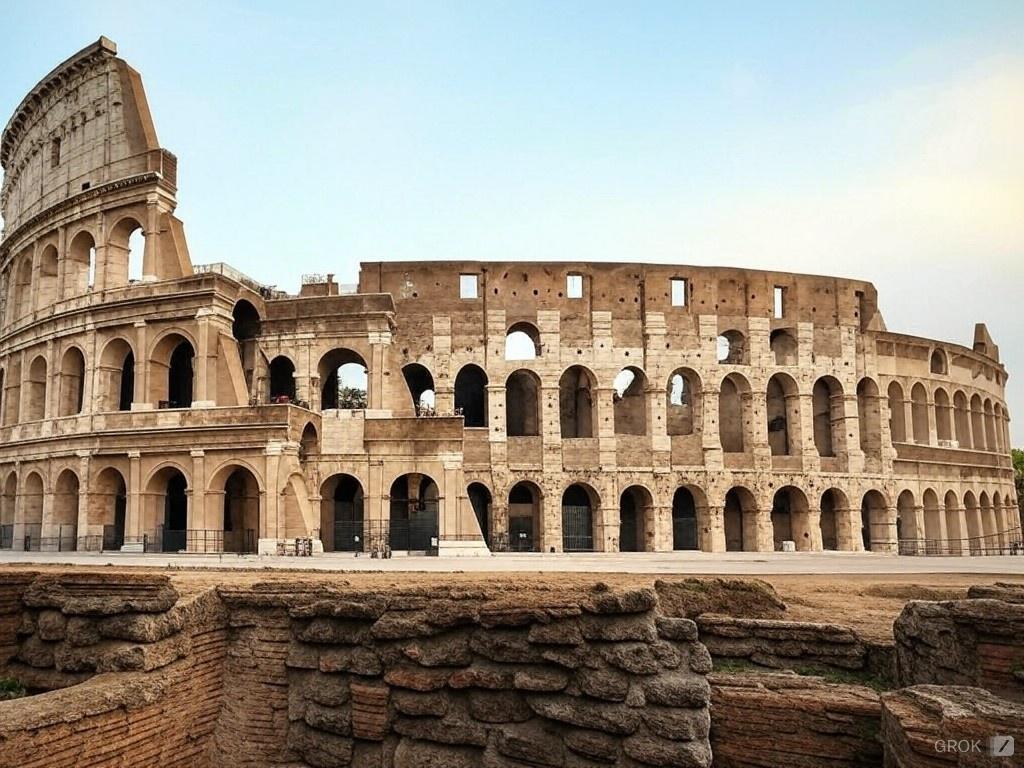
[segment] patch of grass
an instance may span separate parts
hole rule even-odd
[[[10,678],[0,678],[0,701],[4,700],[20,698],[28,694],[25,688],[18,680]]]
[[[770,668],[764,667],[745,659],[713,659],[713,672],[719,673],[736,674],[744,674],[777,671]]]
[[[860,670],[844,670],[811,666],[794,667],[793,671],[800,675],[819,677],[828,682],[840,684],[865,686],[871,688],[877,692],[883,692],[891,690],[897,687],[894,682],[880,675]]]

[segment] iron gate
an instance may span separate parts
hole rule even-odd
[[[562,514],[563,550],[567,552],[578,551],[593,551],[594,547],[592,519],[592,514],[590,506],[582,506],[562,505]]]
[[[13,525],[2,525],[0,528],[0,549],[11,549],[13,546]]]
[[[515,552],[528,552],[536,550],[532,517],[509,517],[509,524],[508,550]]]
[[[696,518],[693,516],[681,516],[673,515],[673,549],[678,550],[694,550],[698,549],[697,529]]]
[[[365,551],[365,537],[362,499],[352,501],[334,501],[333,550],[344,552],[358,552]]]
[[[420,500],[392,499],[389,538],[392,551],[421,551],[432,553],[437,549],[438,529],[438,500]]]

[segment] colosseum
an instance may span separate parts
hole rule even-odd
[[[3,238],[0,242],[0,546],[17,550],[95,550],[283,553],[303,546],[315,551],[476,555],[499,551],[858,551],[959,554],[1007,551],[1020,540],[1004,390],[1007,374],[985,324],[976,325],[971,347],[887,331],[873,284],[860,280],[741,269],[630,263],[363,262],[355,285],[306,274],[296,296],[259,282],[224,262],[193,265],[176,207],[177,158],[160,146],[140,77],[103,37],[46,74],[16,108],[1,136]]]

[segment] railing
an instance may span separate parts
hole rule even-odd
[[[162,526],[157,529],[156,536],[155,551],[170,553],[206,554],[213,553],[234,553],[243,554],[256,552],[255,530],[245,529],[237,531],[228,531],[213,529],[169,529]]]
[[[589,506],[562,505],[563,550],[567,552],[576,551],[594,551],[594,545],[592,519],[592,513]]]
[[[973,537],[950,539],[925,538],[913,539],[899,539],[898,544],[898,554],[912,556],[1015,555],[1024,555],[1024,539],[1020,526],[999,533]]]
[[[13,549],[13,525],[0,525],[0,549]]]
[[[40,536],[40,542],[39,551],[46,552],[68,552],[77,550],[77,525],[58,525],[56,531],[56,535],[44,536]]]

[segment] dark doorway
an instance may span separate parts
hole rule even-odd
[[[439,498],[436,483],[426,475],[411,473],[400,477],[392,484],[390,497],[390,524],[389,537],[392,550],[420,551],[434,553],[437,548]]]
[[[456,378],[454,396],[456,413],[462,413],[465,427],[470,428],[487,427],[487,393],[486,389],[488,380],[485,372],[476,365],[468,364],[461,369]]]
[[[356,552],[364,550],[364,522],[363,493],[359,481],[352,476],[344,475],[339,480],[335,488],[333,496],[334,520],[334,551],[343,551]]]
[[[483,485],[479,483],[471,483],[468,488],[468,495],[485,542],[489,548],[491,544],[490,519],[490,511],[492,499],[490,491]]]
[[[190,343],[183,341],[172,352],[168,373],[168,394],[169,408],[186,408],[191,407],[193,398],[193,373],[194,351]]]
[[[687,488],[678,488],[674,494],[672,510],[673,534],[673,550],[695,550],[699,548],[696,513],[696,507],[693,495]]]
[[[187,546],[187,483],[183,473],[174,470],[167,480],[164,502],[164,520],[162,536],[162,551],[167,552],[175,552],[185,550]]]
[[[273,403],[287,403],[296,401],[295,372],[295,367],[293,362],[285,356],[278,356],[271,361],[269,366],[270,380],[270,387],[269,400]]]
[[[124,411],[130,410],[134,399],[134,391],[135,361],[133,352],[129,351],[126,356],[123,363],[120,383],[119,400],[119,410]]]
[[[592,506],[590,497],[586,490],[579,485],[574,484],[568,487],[563,494],[562,503],[562,516],[563,550],[567,552],[578,551],[593,551],[594,547]]]

